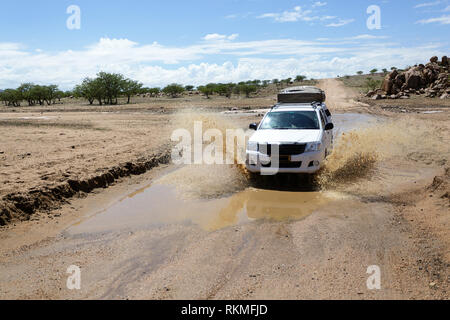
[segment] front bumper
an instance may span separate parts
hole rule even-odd
[[[249,172],[271,175],[279,173],[303,173],[312,174],[320,170],[322,164],[325,158],[325,151],[307,152],[300,155],[293,155],[286,159],[285,156],[281,156],[277,166],[276,160],[272,164],[271,157],[256,151],[251,151],[247,150],[246,155],[246,167]]]

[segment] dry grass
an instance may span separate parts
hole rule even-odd
[[[59,128],[63,129],[86,130],[109,130],[105,128],[96,127],[91,123],[76,122],[68,123],[48,122],[44,121],[22,120],[0,120],[0,127],[28,127],[45,129],[46,128]]]
[[[367,93],[368,90],[366,82],[367,82],[367,78],[369,78],[376,81],[381,81],[383,80],[385,75],[382,73],[376,73],[378,74],[370,75],[363,75],[345,76],[338,79],[343,82],[347,87],[350,87],[355,89],[359,92],[363,93]]]

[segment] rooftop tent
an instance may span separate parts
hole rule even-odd
[[[304,86],[300,87],[292,87],[282,90],[278,95],[278,103],[302,103],[325,102],[326,96],[324,91],[316,87],[308,86]]]

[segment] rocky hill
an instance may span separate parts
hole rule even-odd
[[[383,82],[381,88],[370,92],[366,95],[374,100],[385,99],[408,99],[412,95],[422,95],[433,98],[438,97],[442,99],[450,98],[449,73],[450,69],[449,60],[446,55],[440,60],[435,56],[430,59],[430,62],[425,65],[422,64],[411,67],[403,71],[394,70],[385,77]]]

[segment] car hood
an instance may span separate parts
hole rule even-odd
[[[288,130],[260,130],[256,131],[250,139],[251,142],[266,143],[274,143],[272,144],[281,143],[303,143],[320,141],[321,135],[321,130],[294,130],[290,129]]]

